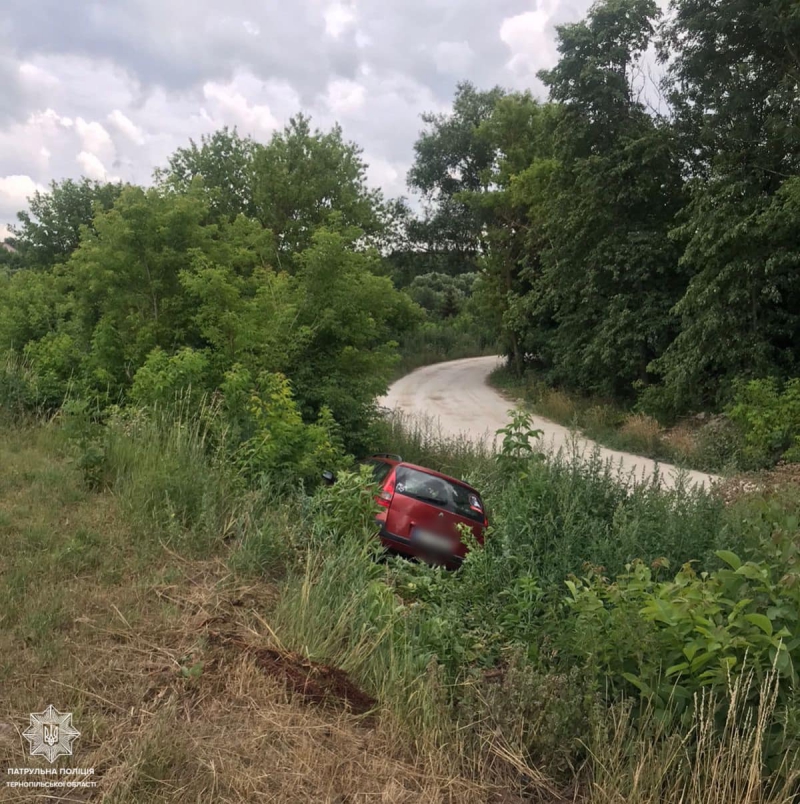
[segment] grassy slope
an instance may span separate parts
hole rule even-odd
[[[695,752],[690,733],[711,734],[713,715],[699,713],[689,732],[660,733],[656,722],[632,722],[631,701],[608,706],[578,668],[550,671],[519,656],[519,645],[538,645],[537,630],[548,625],[527,581],[532,566],[553,589],[585,560],[618,569],[629,555],[700,557],[719,544],[734,548],[755,525],[739,526],[711,499],[641,489],[628,497],[601,466],[531,463],[516,481],[500,476],[494,463],[465,443],[436,444],[406,427],[384,433],[382,442],[409,457],[481,483],[497,529],[490,543],[459,573],[437,573],[415,564],[373,561],[372,496],[356,478],[341,477],[326,501],[302,496],[281,500],[237,484],[226,465],[203,450],[203,435],[189,424],[127,419],[104,433],[104,462],[82,467],[113,492],[87,492],[77,466],[60,454],[57,427],[0,431],[0,649],[4,695],[0,701],[0,764],[21,765],[27,761],[20,734],[28,715],[50,703],[74,714],[81,736],[73,763],[98,769],[98,798],[113,801],[343,801],[347,800],[497,802],[578,800],[602,804],[622,802],[789,802],[795,772],[777,790],[760,785],[760,739],[768,724],[738,726],[719,742],[708,737]],[[337,677],[333,670],[313,671],[308,659],[340,667],[380,704],[364,718],[347,711],[335,695],[325,707],[301,705],[285,683]]]
[[[231,574],[223,548],[191,559],[160,543],[165,534],[141,527],[118,496],[85,490],[80,473],[56,448],[52,429],[0,429],[0,688],[0,767],[44,764],[30,758],[20,733],[27,725],[28,714],[51,704],[74,715],[73,722],[81,732],[73,758],[58,764],[95,768],[98,786],[91,799],[119,802],[176,801],[343,801],[356,792],[370,800],[399,801],[487,800],[487,792],[474,783],[442,773],[442,768],[403,749],[388,725],[361,720],[339,707],[308,707],[287,692],[284,682],[260,668],[257,649],[275,643],[265,618],[275,605],[276,587],[267,581]],[[33,792],[2,788],[0,800],[32,800]]]

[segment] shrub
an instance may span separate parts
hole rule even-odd
[[[727,410],[728,415],[743,433],[744,443],[743,456],[752,467],[765,466],[774,463],[782,457],[787,460],[800,460],[800,378],[791,379],[782,386],[773,378],[747,381],[737,387],[733,404]]]
[[[589,661],[606,681],[621,690],[627,681],[653,703],[657,713],[680,713],[689,706],[695,693],[704,686],[723,694],[731,679],[752,670],[758,684],[774,669],[779,680],[782,703],[786,703],[798,678],[796,666],[800,658],[800,646],[793,637],[800,615],[800,570],[776,566],[765,560],[744,562],[731,551],[719,551],[718,556],[728,565],[723,569],[698,574],[687,563],[672,580],[657,581],[656,570],[666,567],[666,562],[655,562],[652,568],[637,560],[612,582],[596,572],[566,581],[570,594],[567,601],[574,626],[560,646],[577,660]]]
[[[643,413],[628,415],[620,429],[620,435],[630,450],[644,454],[658,454],[662,448],[662,428],[655,419]]]
[[[288,488],[316,481],[323,470],[334,468],[343,463],[344,451],[338,427],[329,410],[323,406],[316,423],[306,425],[294,400],[288,380],[280,374],[263,373],[254,379],[242,366],[235,366],[225,376],[221,389],[223,403],[224,423],[232,426],[234,438],[233,460],[246,479],[255,484],[282,484]]]
[[[147,357],[144,363],[134,376],[130,394],[131,401],[137,406],[168,406],[174,403],[179,396],[196,403],[204,393],[209,371],[209,362],[205,354],[187,347],[170,356],[160,348],[156,347]]]

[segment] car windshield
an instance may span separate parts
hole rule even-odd
[[[484,519],[483,505],[479,496],[473,490],[454,482],[421,471],[402,466],[397,469],[395,493],[415,498],[443,508],[459,515],[482,523]]]

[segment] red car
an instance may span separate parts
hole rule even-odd
[[[471,530],[479,544],[483,544],[488,521],[482,499],[477,490],[464,482],[424,467],[404,462],[398,455],[380,454],[366,459],[363,463],[373,467],[375,482],[381,487],[376,500],[383,509],[376,518],[381,540],[386,547],[409,556],[418,557],[430,563],[443,564],[451,568],[459,567],[468,548],[463,544],[457,526],[462,523]]]

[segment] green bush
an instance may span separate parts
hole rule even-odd
[[[589,661],[607,682],[622,688],[626,681],[655,702],[657,710],[665,711],[676,701],[685,709],[701,686],[723,691],[731,678],[753,670],[759,683],[775,668],[783,686],[784,702],[797,680],[796,662],[800,659],[800,642],[793,637],[800,613],[800,573],[795,570],[785,573],[765,560],[744,562],[731,551],[718,551],[727,567],[715,571],[698,573],[687,564],[671,580],[657,581],[655,572],[667,566],[665,562],[655,562],[652,568],[637,560],[612,581],[597,572],[566,581],[569,593],[567,600],[573,626],[562,647],[578,661]]]
[[[227,372],[221,386],[223,426],[232,428],[233,461],[246,480],[255,485],[270,484],[293,488],[318,481],[321,471],[341,466],[345,457],[339,428],[328,408],[323,407],[315,423],[307,425],[302,419],[287,379],[279,374],[262,373],[254,379],[247,370],[237,365]]]
[[[14,353],[10,351],[0,358],[0,412],[12,418],[16,418],[38,407],[39,401],[38,379],[28,362]]]
[[[169,355],[157,346],[147,357],[144,363],[135,374],[130,392],[131,401],[137,406],[164,407],[174,404],[179,397],[183,396],[185,401],[190,399],[195,405],[205,392],[208,380],[209,364],[207,356],[203,353],[187,347],[180,350],[174,355]]]
[[[782,385],[772,377],[742,383],[737,387],[734,401],[727,410],[728,416],[742,430],[744,441],[744,456],[749,465],[756,468],[771,465],[781,458],[791,461],[800,460],[800,378],[791,379]]]

